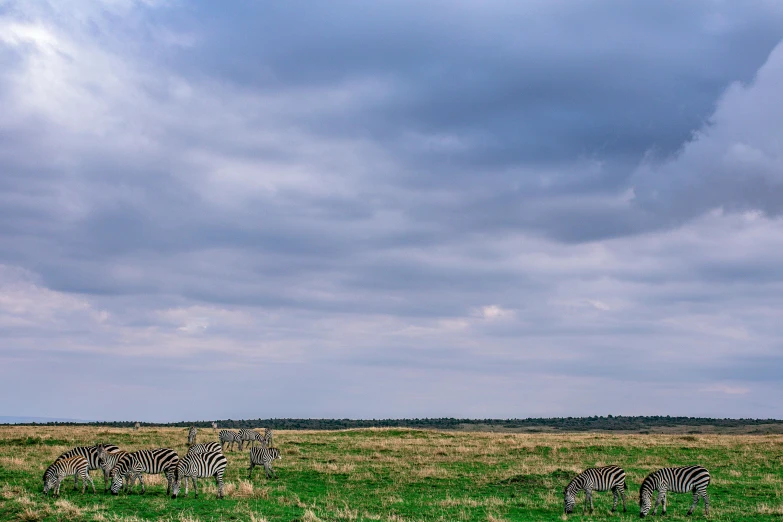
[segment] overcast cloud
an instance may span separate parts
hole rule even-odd
[[[658,414],[729,417],[782,417],[783,332],[783,4],[776,1],[506,2],[255,2],[226,4],[120,0],[59,3],[0,1],[0,415],[155,421],[253,417],[501,417]]]

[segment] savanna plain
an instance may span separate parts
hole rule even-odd
[[[199,497],[167,498],[164,476],[146,476],[147,492],[142,496],[137,485],[133,493],[114,497],[103,492],[103,477],[98,470],[91,471],[98,493],[74,491],[72,476],[63,481],[60,498],[43,496],[43,471],[58,455],[75,446],[107,442],[126,450],[169,446],[183,456],[187,451],[187,428],[142,428],[138,430],[96,427],[0,426],[0,520],[53,520],[138,521],[144,520],[195,521],[225,520],[268,521],[459,521],[638,520],[638,488],[645,475],[661,467],[697,464],[707,467],[712,475],[710,521],[783,521],[783,435],[560,433],[499,433],[398,429],[369,429],[334,431],[275,431],[275,443],[284,457],[273,464],[280,478],[268,481],[258,466],[248,480],[249,451],[225,451],[229,463],[225,478],[226,498],[218,500],[214,479],[199,479]],[[582,469],[611,464],[621,465],[627,472],[627,512],[610,513],[612,498],[610,493],[594,493],[595,513],[581,515],[583,495],[579,496],[575,515],[564,516],[562,489]],[[669,494],[668,520],[705,519],[701,502],[692,518],[684,516],[691,502],[690,494]],[[197,442],[218,440],[212,429],[199,429]]]

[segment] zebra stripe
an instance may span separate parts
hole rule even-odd
[[[265,469],[267,480],[271,477],[278,478],[272,467],[273,460],[278,459],[282,459],[280,452],[277,448],[269,448],[263,446],[256,448],[251,448],[250,453],[250,463],[248,480],[252,479],[252,472],[255,465],[262,465]]]
[[[84,457],[88,463],[88,470],[101,469],[100,460],[100,448],[105,448],[111,451],[116,451],[120,449],[116,446],[111,444],[97,444],[94,446],[83,446],[75,447],[59,456],[58,459],[63,459],[78,455]],[[108,479],[108,474],[104,471],[104,485],[106,486]],[[74,476],[74,483],[76,487],[78,476]]]
[[[207,443],[193,444],[188,450],[188,454],[208,453],[215,452],[222,452],[221,443],[217,442],[211,442]]]
[[[623,511],[626,511],[625,484],[625,473],[622,468],[613,465],[604,467],[587,469],[575,477],[566,487],[564,491],[564,507],[566,515],[572,513],[576,502],[576,496],[580,491],[585,490],[585,502],[583,510],[584,515],[589,502],[591,514],[593,511],[593,504],[592,491],[613,491],[614,498],[612,512],[616,510],[619,495],[623,503]]]
[[[188,446],[191,446],[196,443],[197,429],[194,425],[189,428],[188,435]]]
[[[254,447],[254,442],[258,441],[263,444],[263,438],[258,432],[253,429],[240,429],[238,433],[239,441],[239,449],[241,452],[245,441],[249,442],[249,447]]]
[[[238,433],[230,430],[221,430],[219,433],[219,440],[222,448],[224,448],[225,444],[229,444],[229,448],[232,449],[235,443],[240,443],[240,451],[242,442],[239,438]]]
[[[108,490],[109,479],[112,475],[112,471],[113,469],[121,458],[129,452],[121,450],[110,452],[104,451],[100,457],[100,466],[103,471],[105,479],[104,486],[104,493]]]
[[[196,498],[198,497],[197,478],[203,478],[214,476],[218,489],[218,498],[223,498],[223,477],[227,464],[227,460],[222,452],[212,452],[210,453],[188,454],[180,460],[174,472],[172,491],[172,498],[177,498],[180,488],[180,482],[184,477],[185,483],[185,496],[188,496],[188,478],[192,482]]]
[[[142,473],[156,474],[165,473],[167,478],[167,495],[169,494],[174,472],[179,459],[178,455],[174,450],[167,448],[159,448],[155,449],[134,451],[120,458],[112,471],[112,478],[111,493],[116,496],[123,485],[124,481],[128,480],[126,488],[129,492],[137,478],[142,486],[142,493],[146,492]]]
[[[660,503],[662,505],[662,514],[666,515],[666,495],[668,491],[679,493],[693,492],[693,502],[687,514],[691,515],[698,503],[700,497],[704,499],[705,517],[709,513],[709,499],[707,493],[707,487],[710,482],[710,475],[707,469],[701,466],[684,466],[686,467],[662,468],[652,473],[645,478],[640,489],[640,516],[643,517],[647,515],[651,507],[651,500],[653,491],[658,491],[653,512],[654,516]]]
[[[59,496],[60,488],[63,479],[67,476],[73,475],[77,478],[82,478],[82,495],[85,491],[87,482],[89,481],[95,493],[95,486],[88,472],[89,468],[89,464],[86,458],[80,455],[75,455],[69,457],[58,459],[48,467],[43,476],[44,487],[43,491],[45,495],[52,489],[54,496]],[[75,490],[77,485],[75,481],[74,488]]]
[[[272,447],[273,445],[273,430],[270,428],[265,428],[264,433],[262,440],[262,444],[264,444],[268,447]]]

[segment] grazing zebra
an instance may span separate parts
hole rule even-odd
[[[74,455],[66,458],[58,459],[48,467],[43,476],[44,487],[43,491],[45,495],[52,489],[54,496],[59,496],[61,483],[66,476],[73,475],[82,479],[82,495],[85,491],[88,480],[92,486],[95,493],[95,486],[88,472],[89,466],[87,459],[83,456],[79,455]],[[76,489],[76,481],[73,488]]]
[[[170,492],[174,471],[179,460],[178,454],[174,450],[167,448],[158,448],[147,450],[139,450],[128,454],[120,458],[112,471],[111,493],[116,496],[123,485],[124,481],[129,480],[125,488],[130,491],[137,477],[142,487],[142,494],[145,490],[142,473],[156,474],[165,473],[167,478],[167,496]]]
[[[197,429],[195,426],[191,426],[189,429],[188,434],[188,446],[191,446],[196,443]]]
[[[222,452],[221,442],[210,442],[208,443],[201,443],[192,445],[188,450],[188,454],[210,453],[213,452]]]
[[[128,453],[128,452],[121,450],[116,451],[104,451],[101,455],[99,460],[101,469],[103,470],[104,476],[104,492],[108,491],[108,485],[112,470],[122,457]]]
[[[587,469],[575,477],[566,487],[564,491],[564,507],[566,515],[572,513],[576,502],[576,496],[580,490],[585,490],[585,502],[583,510],[584,515],[589,501],[591,514],[593,511],[592,491],[612,491],[614,498],[612,513],[617,509],[618,495],[622,497],[623,505],[623,511],[626,511],[625,484],[625,473],[622,468],[613,465],[604,467]]]
[[[240,438],[238,433],[230,430],[221,430],[219,433],[219,440],[222,448],[224,448],[225,444],[229,444],[229,448],[233,449],[234,443],[239,443],[241,451],[241,446],[242,442]]]
[[[140,427],[140,423],[138,422],[136,422],[134,426],[134,430],[138,430]]]
[[[645,478],[640,489],[640,516],[643,517],[647,515],[651,507],[651,498],[654,490],[658,491],[653,514],[655,515],[659,504],[662,504],[662,514],[666,515],[666,495],[667,491],[679,493],[693,492],[693,502],[687,514],[691,515],[697,505],[700,496],[704,501],[705,517],[709,513],[709,499],[707,493],[707,487],[710,482],[710,475],[707,469],[701,466],[685,466],[687,467],[663,468],[652,473]]]
[[[180,482],[184,477],[185,483],[185,496],[188,496],[188,477],[191,481],[195,492],[195,497],[198,498],[197,478],[204,478],[214,476],[218,489],[218,498],[223,498],[223,477],[227,464],[227,460],[221,451],[206,453],[190,453],[181,459],[174,471],[172,493],[172,498],[177,498],[180,488]]]
[[[277,480],[277,476],[272,467],[273,460],[283,458],[277,448],[269,448],[262,446],[257,448],[251,448],[250,455],[249,480],[251,479],[254,466],[258,465],[262,465],[264,468],[268,479],[273,476]]]
[[[242,451],[244,442],[249,442],[248,447],[254,447],[254,442],[258,441],[263,444],[263,438],[258,432],[253,429],[241,429],[238,433],[239,441],[239,450]]]
[[[101,447],[105,448],[109,451],[115,451],[120,449],[116,446],[111,444],[97,444],[94,446],[79,446],[67,451],[59,456],[58,459],[63,459],[78,455],[82,456],[88,461],[88,470],[101,469],[99,456]],[[108,479],[108,474],[104,471],[104,485],[106,486]],[[74,476],[74,485],[76,486],[78,480],[78,476]]]

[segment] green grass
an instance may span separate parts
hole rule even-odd
[[[69,448],[105,440],[128,450],[151,447],[170,447],[183,454],[188,430],[179,428],[144,428],[140,430],[81,427],[0,427],[0,520],[170,520],[174,521],[241,520],[267,521],[368,520],[517,521],[566,520],[562,512],[562,489],[574,474],[587,467],[618,463],[628,472],[628,513],[610,514],[611,493],[594,494],[596,510],[593,516],[570,515],[571,520],[638,520],[638,487],[644,476],[658,467],[699,463],[712,472],[710,520],[739,522],[746,521],[783,520],[783,435],[656,435],[444,432],[401,429],[371,429],[340,431],[277,431],[274,438],[284,457],[274,463],[280,480],[266,481],[262,468],[256,468],[251,482],[247,480],[248,452],[227,452],[226,499],[217,500],[214,480],[200,479],[200,498],[167,498],[163,477],[147,477],[147,494],[111,496],[103,493],[103,476],[92,471],[98,494],[79,494],[70,478],[63,485],[60,499],[42,496],[42,473],[55,457]],[[668,520],[684,520],[692,497],[685,494],[669,494]],[[216,439],[211,429],[199,429],[199,442]],[[701,504],[696,519],[703,519]],[[581,495],[576,512],[581,513]]]

